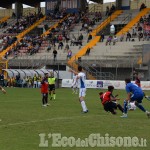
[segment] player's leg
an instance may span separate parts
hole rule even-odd
[[[108,109],[114,116],[116,113],[115,109],[117,108],[116,103],[112,102],[109,102],[108,105]]]
[[[53,85],[53,95],[54,101],[56,98],[56,94],[55,89],[55,85]]]
[[[75,88],[73,84],[71,88],[72,88],[72,94],[76,93],[75,92]]]
[[[146,114],[150,119],[150,112],[146,110],[142,104],[142,102],[143,96],[139,96],[135,102],[135,105],[142,111],[146,113]]]
[[[49,106],[48,101],[48,93],[46,93],[45,98],[46,105]]]
[[[52,89],[50,84],[49,87],[49,99],[52,100]]]
[[[124,111],[123,107],[119,104],[116,104],[117,108],[123,113]]]
[[[85,89],[83,88],[81,88],[79,93],[79,97],[82,109],[83,113],[87,113],[88,111],[86,104],[84,100],[85,94]]]
[[[42,102],[43,106],[46,106],[45,95],[45,93],[42,93]]]
[[[78,86],[76,84],[75,89],[75,94],[78,94]]]
[[[123,115],[120,117],[125,118],[127,117],[128,105],[128,101],[126,100],[124,100],[124,106],[123,110],[124,108]]]

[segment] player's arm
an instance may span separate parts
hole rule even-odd
[[[131,94],[130,89],[127,85],[126,88],[127,96],[126,101],[128,101],[128,103],[131,99]]]
[[[112,101],[120,100],[120,99],[115,97],[112,95],[110,95],[111,102]]]
[[[2,88],[4,87],[0,86],[0,89],[5,95],[6,91]]]
[[[127,99],[125,99],[129,102],[131,98],[131,93],[129,91],[127,94]]]
[[[79,73],[71,69],[69,69],[69,72],[71,72],[75,74],[75,75],[79,75],[77,74]]]

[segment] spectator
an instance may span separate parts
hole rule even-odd
[[[123,33],[120,37],[120,41],[121,43],[124,39],[124,35]]]
[[[142,37],[143,39],[143,34],[144,33],[140,32],[139,31],[138,36],[139,41],[141,41]]]
[[[66,60],[71,59],[72,55],[72,51],[70,50],[68,50],[67,58],[68,59]]]
[[[140,7],[140,11],[146,8],[146,6],[143,2]]]
[[[60,41],[58,47],[58,51],[60,47],[62,51],[63,45],[64,45],[62,41]]]
[[[111,45],[112,37],[113,36],[109,36],[107,39],[106,44],[107,47],[108,43],[110,44],[108,45]]]
[[[53,57],[54,63],[56,61],[57,57],[57,51],[58,50],[54,49],[53,53]]]
[[[88,47],[85,55],[89,56],[90,52],[91,49]]]
[[[128,42],[128,38],[130,42],[131,36],[130,32],[127,32],[126,42],[127,40]]]
[[[88,37],[87,43],[92,39],[92,35],[90,33]]]
[[[101,42],[103,42],[105,37],[103,32],[101,35],[100,43]]]
[[[109,6],[106,7],[106,12],[105,16],[108,16],[110,11]]]
[[[115,36],[114,35],[113,41],[113,45],[115,45],[118,40],[119,39]]]

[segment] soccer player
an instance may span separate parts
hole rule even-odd
[[[42,103],[44,107],[45,107],[49,105],[48,102],[48,84],[49,86],[48,81],[48,73],[45,73],[45,76],[41,82],[41,87],[42,99]]]
[[[116,110],[118,108],[123,114],[123,109],[121,105],[116,102],[116,101],[121,99],[117,98],[115,98],[119,95],[113,96],[112,92],[113,94],[114,87],[112,86],[108,86],[108,91],[104,93],[102,92],[99,93],[101,101],[104,107],[104,110],[108,112],[111,112],[112,114],[116,114],[115,108]]]
[[[123,116],[120,117],[126,118],[127,117],[127,113],[129,102],[135,101],[135,105],[142,111],[146,113],[146,114],[150,119],[150,112],[149,112],[142,106],[142,102],[144,95],[144,94],[141,88],[137,85],[133,83],[131,83],[131,81],[128,77],[126,80],[125,78],[126,90],[127,94],[127,98],[128,99],[124,100],[124,111]]]
[[[139,78],[137,73],[136,72],[134,76],[135,78],[135,84],[139,86],[137,87],[141,87],[141,82]],[[150,101],[150,96],[145,95],[145,92],[143,90],[144,96],[145,98]]]
[[[49,86],[49,90],[50,100],[52,100],[52,97],[55,101],[56,97],[55,86],[56,78],[55,78],[53,73],[51,71],[50,76],[48,79]]]
[[[73,93],[72,94],[74,94],[74,93],[77,94],[78,92],[78,84],[77,75],[74,74],[73,76],[73,80],[71,88],[72,88]]]
[[[73,70],[68,70],[71,72],[75,74],[76,76],[77,74],[77,79],[75,80],[79,80],[79,86],[80,84],[79,93],[79,100],[81,104],[82,110],[83,113],[87,113],[88,111],[87,106],[86,106],[84,98],[85,98],[86,92],[86,88],[85,83],[86,77],[84,72],[82,72],[82,67],[80,66],[78,66],[78,69],[79,73],[78,73]]]

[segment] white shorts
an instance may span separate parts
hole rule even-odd
[[[34,81],[34,85],[37,84],[37,81]]]
[[[79,91],[79,97],[85,97],[86,93],[86,88],[80,88]]]

